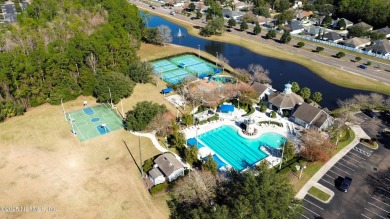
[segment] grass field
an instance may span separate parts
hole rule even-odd
[[[334,84],[345,87],[357,89],[377,92],[390,95],[390,86],[376,80],[366,78],[366,77],[356,75],[339,69],[316,62],[306,57],[281,50],[273,46],[262,43],[248,38],[242,37],[227,33],[225,33],[221,36],[213,36],[205,38],[199,35],[199,30],[194,28],[188,23],[180,20],[175,17],[164,15],[164,19],[177,23],[185,27],[189,33],[198,37],[210,40],[230,43],[242,46],[256,53],[271,57],[277,58],[294,62],[302,65],[308,68],[324,79]],[[154,11],[150,10],[151,15],[155,13]]]
[[[48,207],[55,208],[55,211],[46,213],[22,212],[7,213],[0,210],[0,218],[130,218],[167,218],[169,214],[165,196],[151,197],[140,178],[140,174],[135,162],[139,162],[138,138],[122,129],[81,143],[77,138],[70,133],[70,124],[65,121],[61,106],[53,106],[45,104],[28,111],[25,115],[9,119],[5,122],[0,124],[0,173],[1,177],[0,184],[0,207],[25,206]],[[147,159],[159,153],[152,144],[150,140],[142,138],[141,142],[143,159]],[[76,100],[65,103],[66,111],[72,111],[82,108],[82,101],[87,100],[91,106],[95,101],[90,97],[80,97]],[[133,95],[137,96],[137,90],[139,85]],[[135,160],[130,156],[129,150],[133,156]]]

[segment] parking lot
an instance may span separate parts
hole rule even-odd
[[[377,218],[390,219],[390,192],[383,187],[370,185],[367,181],[368,175],[376,174],[378,171],[390,169],[390,153],[389,146],[390,142],[384,142],[385,145],[381,144],[377,150],[371,149],[359,143],[336,163],[318,182],[333,191],[335,194],[331,201],[327,204],[320,201],[307,194],[304,198],[303,203],[303,212],[300,218]],[[380,120],[371,118],[365,115],[359,115],[358,118],[363,120],[362,125],[363,130],[370,136],[378,136],[378,131],[384,127]],[[353,179],[353,180],[348,192],[346,193],[339,191],[336,187],[339,177],[345,177],[345,175]],[[385,178],[384,180],[390,184],[390,178]]]

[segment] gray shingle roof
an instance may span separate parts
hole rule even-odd
[[[368,43],[371,41],[368,39],[366,39],[355,37],[354,38],[348,39],[343,42],[346,44],[350,44],[356,46],[360,46],[364,44]]]
[[[326,40],[332,41],[341,40],[342,38],[340,35],[334,32],[329,32],[324,34],[324,39],[328,39]]]
[[[160,176],[164,176],[163,175],[157,168],[152,168],[149,172],[148,174],[154,179],[155,179]]]
[[[361,26],[367,29],[371,29],[374,27],[364,22],[358,22],[360,23],[356,23],[356,24],[352,26]]]
[[[307,123],[315,126],[319,128],[323,125],[330,116],[327,113],[320,109],[316,107],[306,103],[302,103],[293,114],[292,116],[301,120]]]
[[[176,158],[173,154],[169,153],[165,153],[157,157],[154,161],[158,166],[158,167],[165,176],[169,176],[175,171],[184,167]]]
[[[300,30],[304,28],[300,23],[300,21],[296,20],[294,20],[290,22],[287,26],[291,31]]]
[[[270,94],[268,97],[268,102],[269,102],[273,105],[279,108],[294,108],[297,104],[302,103],[304,102],[303,98],[300,96],[294,93],[291,93],[287,94],[283,92],[275,92],[277,93]]]
[[[376,30],[386,35],[390,34],[390,28],[387,26],[383,28]]]
[[[381,41],[369,47],[369,50],[372,50],[372,52],[377,53],[390,53],[390,43],[386,40],[382,40],[384,41]]]
[[[262,84],[258,82],[253,82],[251,85],[252,89],[253,87],[254,89],[259,95],[263,93],[269,88],[271,87],[270,85],[266,84]]]

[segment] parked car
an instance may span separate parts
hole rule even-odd
[[[352,182],[352,179],[348,177],[344,177],[343,180],[338,187],[339,190],[343,192],[347,192]]]
[[[357,66],[362,69],[365,69],[365,71],[368,67],[367,66],[362,64],[362,65]]]

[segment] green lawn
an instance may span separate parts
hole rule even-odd
[[[324,192],[316,187],[315,188],[314,186],[309,189],[308,193],[317,198],[325,202],[329,200],[330,196],[330,195]]]

